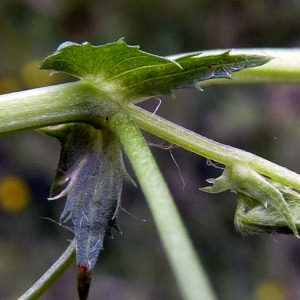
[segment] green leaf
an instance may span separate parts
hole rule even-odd
[[[129,46],[122,39],[117,42],[100,46],[94,46],[87,42],[80,44],[69,42],[62,44],[54,54],[45,59],[41,66],[42,69],[47,69],[59,72],[65,72],[70,74],[83,80],[90,81],[103,91],[107,92],[111,98],[117,101],[123,101],[138,102],[144,98],[164,94],[171,94],[174,90],[183,88],[196,87],[200,81],[217,78],[230,78],[232,72],[250,68],[262,65],[268,62],[271,58],[267,56],[251,55],[230,55],[230,51],[223,52],[219,54],[207,55],[203,55],[199,52],[186,54],[173,58],[161,57],[141,51],[138,46]]]

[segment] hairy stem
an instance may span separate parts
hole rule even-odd
[[[152,213],[161,239],[178,285],[183,297],[187,300],[210,299],[215,299],[215,296],[211,288],[204,270],[196,254],[187,232],[165,182],[147,144],[139,129],[129,116],[125,112],[120,112],[111,119],[109,125],[111,129],[117,136],[121,142],[134,170]]]
[[[141,128],[166,140],[190,151],[210,159],[228,166],[238,163],[242,163],[247,164],[259,173],[287,185],[300,189],[300,175],[296,173],[253,154],[227,145],[221,144],[212,140],[197,134],[156,115],[154,115],[134,105],[126,106],[127,111],[138,125]]]

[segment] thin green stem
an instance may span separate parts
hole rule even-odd
[[[161,117],[152,114],[134,105],[126,106],[126,109],[139,127],[166,140],[190,151],[210,159],[228,166],[237,163],[247,164],[259,173],[274,179],[295,188],[300,189],[300,175],[285,168],[275,164],[267,160],[245,151],[226,145],[224,145],[190,131]]]
[[[156,163],[146,142],[139,129],[129,116],[124,112],[120,112],[111,119],[109,125],[111,129],[117,136],[121,142],[134,170],[152,213],[161,239],[178,285],[183,297],[187,300],[210,299],[215,299],[215,296],[211,288],[204,270],[196,254],[190,239],[166,184]]]
[[[48,290],[51,285],[62,275],[67,268],[71,265],[75,258],[75,253],[76,243],[74,239],[65,251],[60,257],[34,285],[20,297],[19,296],[18,300],[33,300],[37,299]]]

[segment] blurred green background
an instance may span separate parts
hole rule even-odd
[[[67,40],[81,43],[87,41],[97,45],[115,41],[122,37],[131,45],[139,44],[143,50],[162,55],[218,48],[261,47],[300,47],[300,2],[276,0],[260,1],[174,0],[157,1],[120,0],[116,1],[0,0],[0,94],[72,80],[64,76],[49,76],[49,72],[38,70],[39,63],[55,50],[59,44]],[[153,152],[169,185],[198,252],[220,299],[244,299],[267,300],[300,299],[300,243],[295,237],[275,235],[244,237],[235,231],[233,224],[236,201],[235,195],[229,192],[218,195],[210,195],[200,192],[198,188],[205,185],[205,179],[218,175],[220,170],[207,166],[206,160],[179,148],[173,148],[172,153],[181,171],[179,172],[168,151],[153,147]],[[0,137],[0,144],[0,235],[0,298],[10,300],[18,297],[49,268],[67,246],[72,233],[45,218],[58,220],[63,207],[63,201],[48,202],[47,198],[59,153],[59,145],[55,140],[33,131],[29,131]],[[178,91],[176,99],[162,97],[162,104],[157,113],[205,136],[252,152],[299,172],[300,144],[299,124],[300,104],[300,85],[275,85],[237,86],[206,86],[203,92],[192,90]],[[123,234],[115,233],[113,239],[107,238],[104,251],[100,256],[93,278],[90,295],[90,300],[141,299],[181,299],[160,244],[152,218],[143,196],[137,188],[125,185],[121,204],[127,212],[120,211],[119,221]],[[76,277],[74,264],[41,299],[76,299]],[[154,112],[158,101],[152,98],[141,105]],[[16,206],[11,206],[6,195],[20,195]],[[158,144],[163,142],[145,133],[147,140]]]

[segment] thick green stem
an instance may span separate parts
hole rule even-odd
[[[88,83],[80,81],[72,83],[58,85],[1,95],[0,98],[0,133],[5,133],[27,129],[44,127],[50,125],[72,122],[80,122],[94,123],[96,118],[98,123],[100,111],[103,114],[110,109],[109,101],[105,101],[106,95]],[[99,102],[99,98],[104,100]]]
[[[146,142],[139,129],[128,115],[124,112],[119,112],[110,121],[109,126],[120,140],[136,174],[138,180],[146,198],[153,215],[162,242],[182,295],[186,300],[211,299],[215,299],[215,296],[211,288],[204,270],[198,259],[194,249],[166,184],[156,163]]]
[[[126,106],[126,109],[139,127],[166,140],[190,151],[210,159],[228,166],[238,163],[242,163],[247,164],[259,173],[279,181],[284,184],[300,189],[300,175],[287,169],[255,155],[251,153],[226,145],[221,144],[210,139],[204,137],[182,127],[158,116],[150,113],[134,105]]]
[[[74,239],[66,250],[60,257],[35,284],[17,300],[33,300],[37,299],[48,290],[51,285],[60,277],[67,268],[71,265],[75,258],[75,253],[76,243]]]

